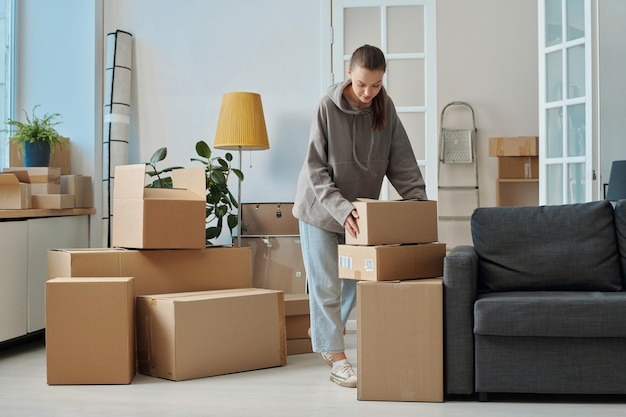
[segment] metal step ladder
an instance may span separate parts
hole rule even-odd
[[[441,112],[440,125],[438,179],[438,187],[439,191],[448,192],[474,192],[476,200],[476,207],[480,207],[479,183],[476,144],[476,132],[475,117],[473,109],[470,104],[462,101],[455,101],[446,105]],[[442,186],[441,170],[442,166],[450,164],[473,164],[474,177],[471,183],[467,183],[460,185],[448,185]],[[467,129],[456,129],[446,128],[444,124],[444,117],[446,110],[453,106],[460,106],[471,113],[472,127]],[[440,221],[470,221],[470,215],[451,216],[453,215],[438,216]]]

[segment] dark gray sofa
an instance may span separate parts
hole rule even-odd
[[[626,394],[626,266],[626,199],[613,206],[606,201],[556,206],[479,208],[472,214],[471,225],[473,246],[457,246],[444,259],[445,394],[478,394],[484,400],[487,393],[604,394]]]

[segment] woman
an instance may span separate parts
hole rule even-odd
[[[348,69],[348,79],[329,88],[328,93],[321,101],[311,128],[308,150],[299,178],[293,213],[299,220],[303,257],[309,289],[312,346],[332,368],[330,380],[342,386],[356,388],[357,378],[345,355],[343,331],[349,316],[356,303],[356,280],[339,280],[337,245],[345,242],[345,232],[354,237],[359,233],[357,212],[351,202],[359,197],[379,198],[383,177],[387,177],[404,199],[426,199],[424,183],[406,132],[399,119],[392,101],[383,87],[383,79],[386,69],[385,57],[381,50],[366,44],[353,53]]]

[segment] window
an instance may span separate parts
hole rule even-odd
[[[0,130],[6,129],[5,121],[12,117],[11,113],[12,93],[13,60],[14,28],[14,9],[15,0],[0,0],[0,32],[2,35],[2,41],[0,41],[0,47],[2,51],[0,54],[0,122],[2,127]],[[0,131],[0,167],[4,167],[9,166],[9,159],[8,132]]]

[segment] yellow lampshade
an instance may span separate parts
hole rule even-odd
[[[235,92],[224,94],[221,106],[214,142],[214,147],[218,149],[231,150],[263,150],[269,148],[268,138],[260,94],[248,92]]]

